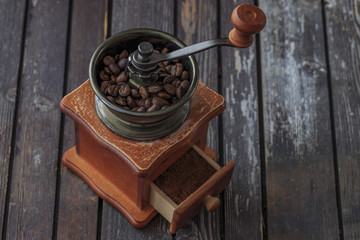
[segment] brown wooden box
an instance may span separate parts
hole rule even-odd
[[[63,163],[83,178],[98,195],[121,211],[135,227],[145,227],[158,211],[171,223],[170,232],[174,233],[183,226],[206,204],[213,211],[219,201],[213,198],[225,188],[229,183],[234,165],[233,161],[229,162],[225,167],[221,168],[215,163],[216,155],[212,150],[205,146],[207,131],[209,121],[224,110],[225,104],[223,97],[209,89],[201,82],[191,100],[191,109],[188,117],[184,124],[175,132],[163,138],[151,141],[135,141],[123,138],[114,133],[105,126],[96,115],[94,104],[94,95],[88,80],[85,83],[71,93],[64,97],[60,104],[61,110],[73,119],[75,124],[76,145],[67,151],[63,157]],[[218,171],[182,203],[178,205],[171,203],[167,197],[157,189],[153,182],[162,173],[191,148],[195,149]]]

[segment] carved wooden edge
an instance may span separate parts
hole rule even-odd
[[[156,216],[157,212],[154,208],[150,207],[150,206],[143,210],[141,210],[134,205],[130,207],[131,202],[127,200],[126,196],[122,194],[119,194],[120,190],[116,188],[116,191],[108,191],[104,190],[112,187],[112,184],[103,179],[101,174],[96,174],[96,169],[95,169],[89,165],[85,167],[86,161],[82,160],[76,153],[76,147],[74,146],[66,151],[63,156],[62,160],[63,164],[81,177],[91,188],[96,194],[116,208],[126,217],[133,226],[138,228],[142,228],[148,225],[151,220]],[[112,192],[117,192],[118,196],[117,197],[110,194]],[[78,164],[81,160],[82,164]],[[94,170],[94,173],[89,173]]]
[[[140,177],[147,177],[149,171],[151,167],[156,166],[156,161],[160,159],[164,159],[170,156],[172,153],[171,149],[177,149],[182,147],[186,145],[189,139],[193,138],[198,132],[204,124],[209,122],[212,119],[223,112],[225,108],[225,101],[204,118],[199,121],[199,122],[185,138],[170,147],[172,148],[165,151],[146,169],[139,169],[137,165],[127,157],[123,154],[116,148],[112,145],[107,142],[97,134],[93,130],[80,116],[64,105],[63,100],[59,103],[59,107],[62,112],[71,118],[77,123],[81,125],[92,135],[96,138],[99,144],[103,147],[110,151],[115,155],[127,162],[130,167],[135,174]]]
[[[141,177],[143,177],[147,176],[147,171],[143,171],[138,169],[135,164],[124,155],[112,145],[108,143],[102,138],[92,130],[92,129],[79,115],[75,113],[70,109],[66,107],[67,106],[63,104],[63,100],[59,103],[59,107],[62,112],[74,120],[74,122],[75,122],[80,125],[95,138],[98,144],[99,144],[105,149],[113,153],[114,155],[123,160],[130,166],[133,172],[137,175]]]

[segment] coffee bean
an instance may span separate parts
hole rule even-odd
[[[109,75],[108,75],[103,71],[105,70],[101,70],[99,74],[100,79],[104,81],[106,81],[110,79]]]
[[[110,83],[108,82],[110,81],[103,81],[101,84],[100,91],[105,94],[106,94],[107,90],[108,87]]]
[[[116,78],[116,83],[119,84],[121,82],[125,82],[129,80],[129,73],[128,71],[125,75],[125,71],[122,71]]]
[[[166,105],[162,107],[161,110],[164,110],[170,106],[166,106]]]
[[[152,105],[151,107],[147,109],[147,112],[152,112],[153,111],[160,110],[161,107],[158,105]]]
[[[140,99],[136,98],[135,98],[131,95],[129,96],[132,96],[137,106],[140,106]]]
[[[127,50],[123,50],[120,54],[119,58],[121,59],[125,59],[123,58],[127,59],[129,55]]]
[[[118,90],[117,85],[112,85],[107,88],[107,93],[112,96],[115,97],[118,95]]]
[[[164,70],[166,69],[161,69],[159,72],[159,76],[160,78],[164,78],[168,76],[169,74]]]
[[[145,107],[145,99],[141,99],[143,98],[139,99],[138,100],[137,105],[141,107]]]
[[[145,87],[144,86],[140,86],[142,87],[139,87],[139,92],[142,98],[145,99],[149,97],[149,93]]]
[[[103,62],[104,64],[108,66],[109,65],[112,63],[115,63],[115,59],[111,56],[107,55],[109,56],[104,57]]]
[[[176,90],[176,95],[178,99],[182,98],[183,94],[184,96],[185,91],[183,87],[181,86],[179,86]]]
[[[120,74],[120,69],[117,65],[116,63],[110,63],[108,66],[112,73],[113,72],[116,76]]]
[[[110,102],[115,103],[115,101],[114,97],[110,96],[106,96],[106,97]]]
[[[173,59],[172,62],[176,64],[177,63],[179,63],[179,59]]]
[[[116,79],[115,75],[111,75],[110,78],[111,85],[112,84],[116,84]]]
[[[169,52],[169,49],[165,47],[165,49],[164,47],[161,51],[162,54],[165,54]]]
[[[129,107],[125,106],[124,105],[123,109],[130,110],[131,110]]]
[[[105,66],[104,68],[104,72],[109,75],[111,75],[112,72],[110,70],[108,66]]]
[[[120,54],[116,54],[114,57],[116,64],[120,59]]]
[[[153,84],[154,85],[158,86],[162,86],[165,84],[161,81],[158,81]]]
[[[173,75],[177,77],[180,77],[183,71],[183,65],[180,63],[176,63],[176,64],[172,66],[171,71],[171,75]]]
[[[172,102],[171,105],[173,105],[177,103],[178,102],[178,98],[176,96],[172,98]]]
[[[160,92],[163,88],[164,87],[158,84],[153,84],[155,85],[152,85],[147,88],[148,92],[152,94]]]
[[[120,59],[119,63],[118,61],[118,65],[121,69],[125,69],[127,64],[127,60],[128,62],[127,58],[122,58],[124,59]]]
[[[139,92],[137,92],[139,91],[135,89],[131,89],[131,96],[134,98],[140,98],[141,96]]]
[[[159,65],[158,66],[161,68],[165,68],[165,65],[161,62],[157,64]]]
[[[182,86],[186,92],[189,88],[190,84],[190,82],[188,80],[185,80],[181,82],[180,86]]]
[[[151,98],[147,98],[145,101],[145,106],[148,110],[152,105],[152,99]]]
[[[171,95],[166,92],[162,91],[163,92],[160,92],[156,95],[161,98],[168,99],[168,100],[171,99]]]
[[[113,92],[112,96],[115,97],[117,97],[119,94],[119,89],[120,87],[118,85],[114,84],[116,87]]]
[[[169,52],[169,49],[165,47],[165,49],[164,47],[161,51],[162,54],[164,54]]]
[[[125,83],[121,83],[120,86],[119,91],[119,95],[125,97],[129,96],[131,92],[130,86]]]
[[[166,72],[170,74],[171,74],[172,67],[175,65],[167,65],[165,68]]]
[[[137,111],[138,112],[145,112],[146,110],[146,108],[142,106],[138,108]]]
[[[164,61],[162,62],[165,67],[169,65],[171,62],[172,61]]]
[[[166,83],[171,83],[174,79],[175,81],[175,76],[172,75],[168,75],[164,78],[163,82]]]
[[[174,95],[176,93],[176,89],[173,85],[169,84],[165,84],[164,86],[164,90],[171,95]]]
[[[181,75],[181,80],[188,80],[189,79],[189,75],[188,71],[184,70]]]
[[[132,109],[136,107],[137,107],[137,105],[133,98],[131,96],[127,96],[127,98],[126,98],[128,106]]]
[[[179,79],[175,79],[172,83],[172,85],[176,88],[177,88],[181,85],[181,81]]]
[[[161,107],[166,105],[170,105],[168,101],[166,99],[155,96],[155,97],[152,98],[152,104],[155,105],[159,105]]]
[[[115,102],[121,106],[127,106],[127,103],[126,98],[119,96],[116,98],[115,97]]]

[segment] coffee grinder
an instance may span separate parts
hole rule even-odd
[[[76,144],[64,153],[62,160],[64,165],[76,173],[102,198],[114,206],[136,227],[145,227],[158,212],[170,222],[170,232],[174,233],[187,224],[204,206],[209,211],[213,211],[219,207],[221,201],[216,197],[229,184],[234,167],[234,160],[221,167],[217,164],[216,153],[205,145],[209,121],[225,110],[225,102],[223,97],[210,89],[198,80],[198,65],[192,54],[217,46],[227,46],[245,48],[253,43],[253,34],[260,32],[265,27],[266,17],[258,7],[248,4],[242,4],[235,8],[231,16],[231,21],[235,28],[230,32],[228,38],[210,40],[187,46],[175,37],[167,33],[151,29],[133,29],[115,34],[102,43],[93,54],[89,69],[89,80],[64,97],[60,103],[60,110],[74,120]],[[184,96],[175,104],[165,109],[151,112],[135,112],[124,109],[108,100],[100,90],[98,77],[103,57],[107,55],[112,55],[124,49],[131,51],[126,68],[130,75],[129,84],[136,88],[150,85],[157,81],[156,75],[159,71],[159,63],[178,58],[189,72],[190,87]],[[201,173],[209,167],[214,171],[209,178],[178,204],[160,188],[157,180],[175,166],[176,161],[181,161],[190,150],[205,167],[192,168],[193,173]],[[167,47],[171,53],[159,54],[152,50],[158,47]],[[176,186],[180,191],[185,185]]]

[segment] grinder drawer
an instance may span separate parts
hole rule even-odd
[[[234,161],[232,160],[222,168],[208,155],[198,147],[195,144],[189,151],[171,166],[158,178],[150,184],[150,191],[149,204],[153,207],[164,217],[171,223],[169,231],[173,234],[188,223],[193,217],[199,213],[204,205],[208,211],[213,211],[218,208],[220,204],[220,200],[214,197],[226,188],[230,181],[234,167]]]

